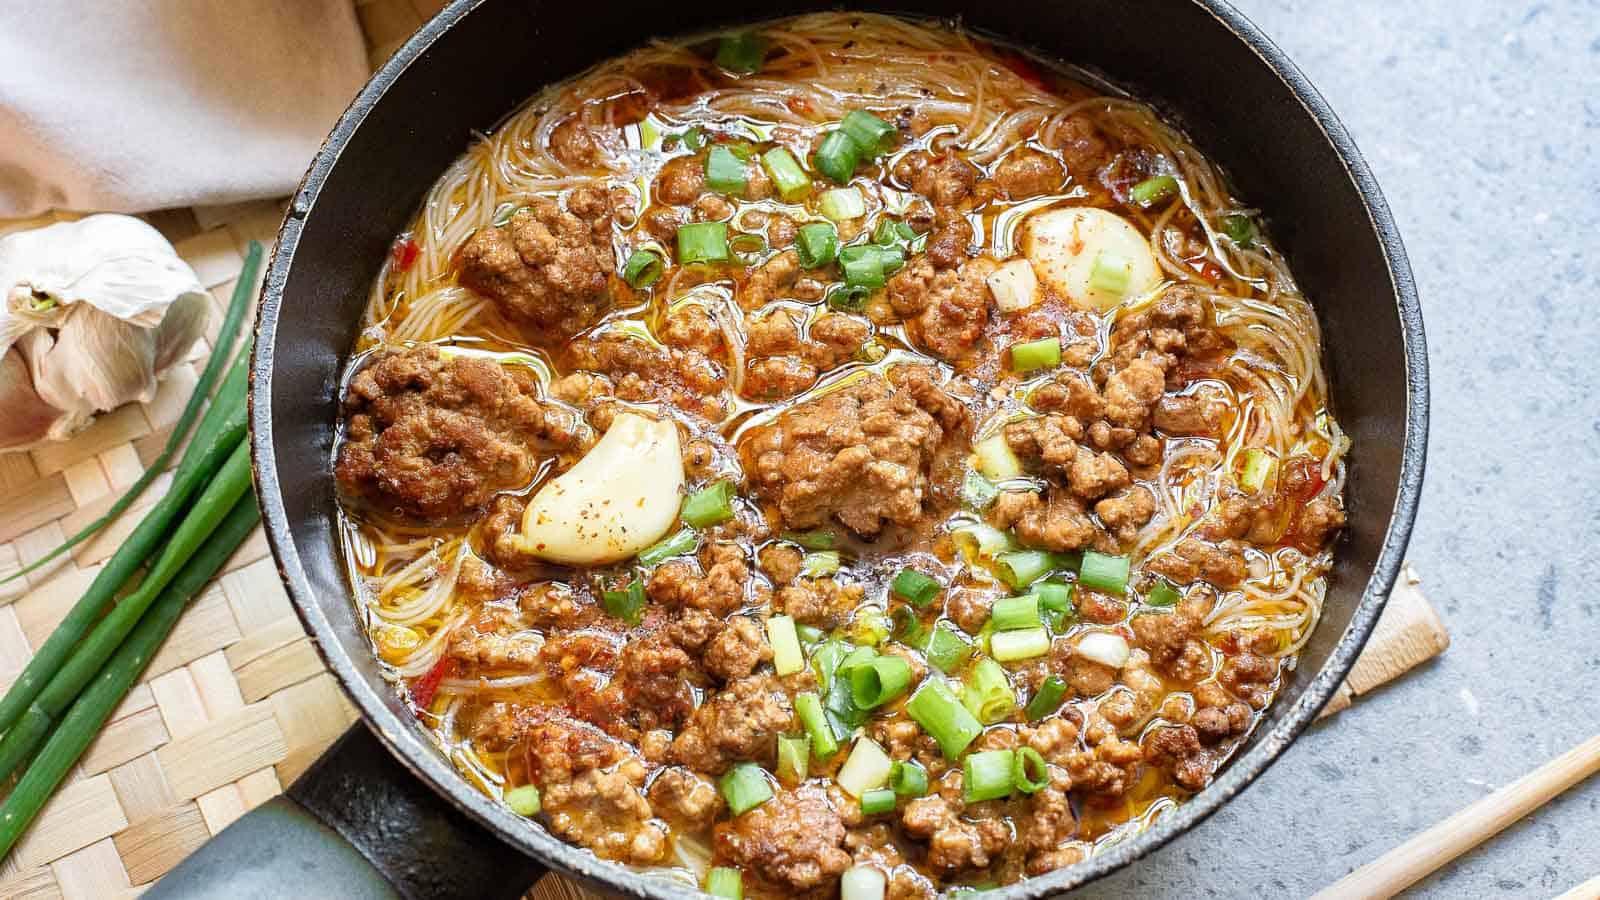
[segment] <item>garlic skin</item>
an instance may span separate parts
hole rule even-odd
[[[0,427],[0,451],[24,450],[44,442],[66,440],[89,425],[96,415],[132,401],[146,402],[154,396],[159,376],[178,362],[205,330],[210,302],[197,276],[159,232],[141,220],[128,216],[103,214],[0,237]]]

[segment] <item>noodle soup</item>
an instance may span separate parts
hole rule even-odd
[[[1256,214],[1184,135],[1140,102],[947,25],[832,12],[772,22],[738,33],[650,45],[548,89],[469,149],[438,181],[375,283],[349,370],[337,457],[346,557],[377,655],[462,775],[560,837],[604,857],[722,893],[922,896],[1011,881],[1070,865],[1139,830],[1206,785],[1260,718],[1317,622],[1339,527],[1346,440],[1329,408],[1315,316]]]

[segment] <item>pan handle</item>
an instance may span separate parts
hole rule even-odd
[[[506,844],[417,781],[360,722],[344,734],[284,795],[269,801],[230,825],[171,871],[144,896],[149,900],[305,900],[310,897],[336,897],[366,900],[442,900],[448,898],[518,899],[546,871],[544,865]]]

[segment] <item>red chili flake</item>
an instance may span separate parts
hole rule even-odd
[[[792,96],[786,100],[786,104],[791,111],[800,115],[810,115],[813,110],[813,105],[809,99],[802,96]]]
[[[419,679],[412,684],[410,693],[413,702],[417,707],[419,715],[430,706],[440,684],[444,679],[453,673],[457,665],[457,660],[452,657],[444,657]]]
[[[391,251],[393,266],[396,271],[403,273],[409,270],[414,264],[420,254],[420,247],[410,236],[398,239],[394,244]]]

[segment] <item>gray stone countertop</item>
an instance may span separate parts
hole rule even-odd
[[[1426,483],[1409,555],[1453,636],[1447,654],[1309,731],[1255,785],[1198,828],[1136,865],[1080,892],[1082,897],[1303,897],[1600,730],[1600,339],[1600,4],[1421,0],[1236,0],[1236,5],[1296,61],[1342,118],[1377,176],[1399,223],[1422,296],[1432,380],[1432,427]],[[1600,874],[1600,777],[1571,791],[1414,887],[1408,897],[1550,897]]]

